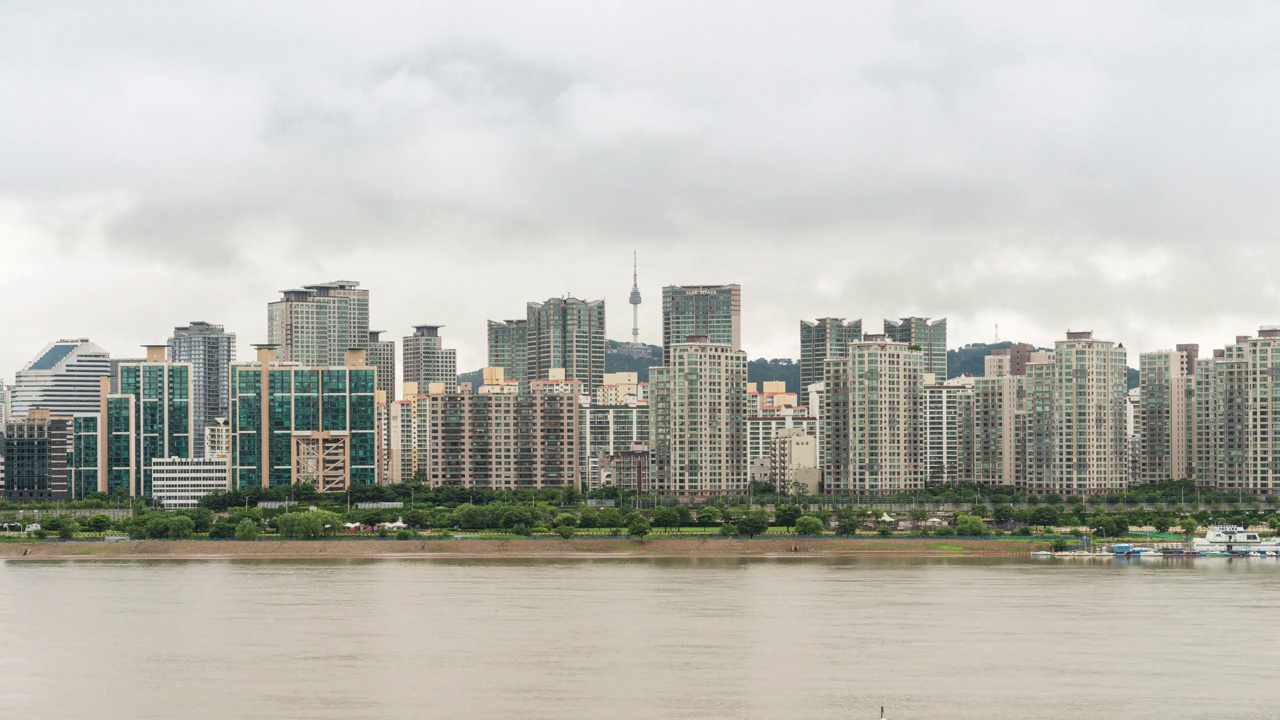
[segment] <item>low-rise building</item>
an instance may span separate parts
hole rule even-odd
[[[210,494],[227,491],[230,487],[230,471],[229,458],[174,458],[156,458],[151,461],[152,479],[152,498],[165,509],[197,508],[200,499]]]

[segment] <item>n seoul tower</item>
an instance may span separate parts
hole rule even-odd
[[[638,310],[641,303],[641,294],[638,285],[638,275],[635,250],[633,252],[633,286],[629,298],[629,302],[632,306],[633,312],[632,344],[639,345],[638,315]]]

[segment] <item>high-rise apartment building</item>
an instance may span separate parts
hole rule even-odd
[[[826,493],[869,495],[905,492],[924,487],[921,429],[925,353],[904,343],[889,340],[882,335],[870,335],[850,345],[847,357],[828,360],[825,366],[823,404],[823,455]]]
[[[976,378],[968,374],[944,382],[926,385],[923,391],[921,433],[923,470],[927,485],[972,481],[974,456],[974,390]]]
[[[768,459],[772,450],[773,439],[793,430],[817,438],[819,430],[818,419],[810,414],[805,406],[786,406],[774,410],[766,414],[749,414],[746,420],[747,440],[747,465],[763,458]]]
[[[993,354],[985,358],[984,376],[974,380],[973,397],[973,454],[972,473],[974,481],[987,485],[1024,488],[1025,484],[1024,472],[1026,395],[1025,376],[1012,374],[1010,356]],[[1037,358],[1047,362],[1047,354]],[[1026,361],[1022,368],[1025,375]]]
[[[147,360],[118,366],[116,382],[118,392],[108,392],[109,382],[101,379],[101,414],[97,427],[100,447],[99,490],[109,493],[124,491],[135,497],[152,495],[152,461],[161,458],[191,458],[193,445],[192,368],[191,363],[171,363],[166,360],[166,345],[147,346]]]
[[[367,347],[369,336],[369,291],[360,289],[358,282],[340,280],[283,291],[282,298],[268,305],[268,343],[278,346],[278,357],[280,362],[298,362],[304,366],[342,366],[346,350]]]
[[[947,322],[945,318],[932,321],[928,318],[912,317],[904,317],[897,321],[884,319],[884,332],[888,339],[908,345],[919,346],[924,355],[923,372],[934,374],[934,383],[940,383],[948,379],[947,358]]]
[[[231,368],[231,471],[233,488],[244,489],[306,483],[323,492],[342,491],[353,485],[374,485],[377,476],[376,423],[376,370],[367,364],[364,349],[347,351],[342,365],[317,367],[276,361],[274,345],[259,345],[256,362],[235,362]]]
[[[587,489],[591,486],[591,478],[598,473],[604,458],[630,451],[636,445],[646,445],[649,439],[650,425],[650,411],[648,406],[632,397],[626,401],[611,405],[593,404],[580,406],[580,442],[581,456],[579,464],[582,488]]]
[[[65,417],[86,414],[96,414],[99,410],[99,378],[108,376],[110,369],[109,353],[86,338],[60,340],[47,346],[17,374],[12,394],[11,415],[22,416],[37,408],[48,409],[53,417]]]
[[[236,334],[226,332],[223,326],[195,320],[185,327],[176,327],[168,342],[168,361],[178,363],[189,363],[191,367],[192,445],[192,457],[202,457],[204,453],[204,428],[217,418],[227,418],[229,413],[229,366],[236,358]]]
[[[1195,368],[1196,403],[1193,453],[1197,484],[1221,490],[1233,490],[1265,497],[1276,494],[1280,484],[1280,434],[1274,429],[1272,420],[1280,411],[1280,342],[1280,327],[1262,327],[1256,337],[1238,336],[1235,343],[1214,352],[1213,360],[1197,362]]]
[[[1056,342],[1053,354],[1041,361],[1027,362],[1026,458],[1025,463],[1026,491],[1037,495],[1091,496],[1119,491],[1128,484],[1128,439],[1126,435],[1127,381],[1127,352],[1122,345],[1093,338],[1092,332],[1067,332],[1067,339]]]
[[[1199,346],[1187,343],[1175,349],[1140,354],[1140,403],[1136,419],[1135,433],[1139,443],[1138,464],[1140,482],[1149,482],[1194,478],[1195,366]]]
[[[504,369],[506,380],[517,382],[521,389],[528,389],[528,328],[529,324],[527,319],[514,319],[503,321],[488,321],[488,367],[500,367]]]
[[[564,370],[564,379],[580,381],[583,387],[594,389],[603,384],[606,342],[605,333],[605,304],[603,300],[588,301],[568,297],[550,299],[542,303],[532,302],[527,304],[527,382],[551,379],[555,370]]]
[[[403,337],[402,344],[404,375],[405,382],[416,383],[419,388],[424,391],[433,383],[442,383],[446,393],[457,392],[457,368],[456,349],[443,348],[443,341],[439,334],[439,329],[444,326],[428,325],[415,326],[413,335]]]
[[[53,502],[67,499],[68,487],[68,458],[70,447],[70,429],[72,418],[52,415],[48,409],[32,408],[20,417],[12,419],[4,427],[4,474],[3,497],[12,502]]]
[[[663,288],[663,365],[671,366],[671,349],[674,345],[687,343],[690,337],[705,338],[706,343],[729,346],[732,351],[741,350],[741,287],[737,284],[724,285],[668,286]]]
[[[420,457],[418,463],[431,486],[452,485],[498,489],[576,488],[579,481],[580,428],[578,396],[582,385],[577,381],[531,381],[529,393],[520,393],[517,384],[506,382],[501,368],[487,368],[484,383],[477,391],[428,394],[426,414],[430,417],[425,460]]]
[[[812,321],[802,320],[800,324],[801,347],[800,352],[800,387],[802,391],[815,383],[822,382],[824,375],[824,363],[829,358],[840,358],[846,355],[849,343],[862,340],[862,319],[850,321],[839,318],[828,317]]]
[[[376,331],[370,330],[368,334],[369,338],[366,353],[366,363],[376,369],[377,375],[376,389],[382,392],[388,403],[395,400],[398,387],[397,380],[395,342],[391,340],[381,340],[380,336],[383,331]]]
[[[745,405],[747,360],[745,353],[729,345],[709,342],[707,338],[695,336],[664,349],[670,358],[667,366],[650,368],[651,424],[650,428],[651,486],[661,494],[688,498],[747,494]]]

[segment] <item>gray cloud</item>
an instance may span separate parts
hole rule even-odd
[[[1091,328],[1138,351],[1190,340],[1217,345],[1276,317],[1274,202],[1280,165],[1271,124],[1280,103],[1280,64],[1272,52],[1280,14],[1271,4],[1071,4],[887,2],[864,4],[570,4],[486,3],[465,7],[400,3],[318,9],[310,4],[223,4],[197,12],[176,4],[91,3],[0,7],[0,158],[0,278],[12,298],[61,289],[8,332],[0,363],[7,376],[54,335],[88,334],[119,354],[193,318],[225,322],[247,343],[265,336],[265,305],[279,288],[339,277],[357,278],[374,291],[373,322],[398,337],[419,322],[444,322],[467,367],[482,363],[484,319],[519,315],[524,302],[568,292],[610,301],[612,336],[625,336],[630,252],[639,248],[647,299],[641,325],[657,340],[659,285],[688,282],[743,282],[748,350],[757,355],[795,355],[800,317],[950,316],[953,345],[1000,335],[1048,344],[1068,327]]]

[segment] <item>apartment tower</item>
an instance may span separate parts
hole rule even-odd
[[[884,319],[884,332],[888,339],[908,345],[919,346],[924,355],[924,364],[922,372],[934,374],[935,382],[942,382],[948,379],[947,358],[947,322],[945,318],[933,321],[928,318],[912,317],[904,317],[897,321]]]
[[[443,383],[445,393],[457,392],[457,367],[456,350],[444,348],[439,333],[441,326],[431,325],[414,325],[414,333],[402,339],[402,351],[405,382],[417,383],[418,388],[425,390],[433,383]]]
[[[737,284],[724,285],[668,286],[663,288],[663,365],[669,367],[672,359],[670,350],[674,345],[686,343],[690,337],[705,338],[705,342],[714,345],[726,345],[733,351],[741,350],[741,287]]]
[[[175,327],[173,334],[168,340],[168,361],[176,363],[187,363],[191,366],[192,457],[204,457],[204,429],[217,418],[227,418],[229,413],[229,365],[236,360],[236,335],[225,331],[224,326],[195,320],[185,327]]]
[[[282,298],[268,305],[268,342],[278,348],[277,354],[279,362],[297,362],[311,367],[342,366],[347,349],[366,348],[369,340],[369,291],[359,289],[359,282],[340,280],[282,291]]]
[[[822,382],[824,373],[824,364],[827,359],[845,357],[849,343],[862,340],[862,323],[861,319],[846,322],[843,318],[833,318],[829,317],[812,321],[802,320],[800,324],[801,347],[800,352],[800,388],[802,392],[815,383]]]

